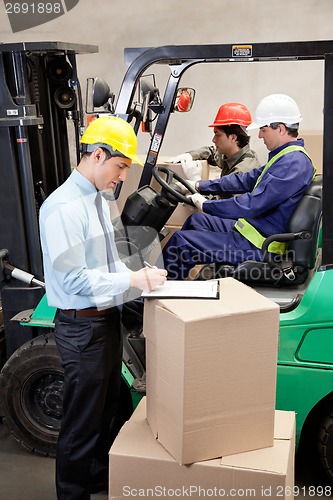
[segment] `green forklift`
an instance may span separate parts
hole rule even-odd
[[[333,209],[329,194],[333,187],[333,40],[272,43],[170,46],[124,49],[127,68],[117,99],[102,78],[89,79],[87,85],[86,114],[106,113],[120,116],[130,122],[138,134],[139,128],[150,133],[150,143],[141,176],[134,192],[126,198],[121,214],[114,223],[120,252],[130,267],[138,265],[136,257],[147,260],[156,241],[162,242],[168,232],[168,220],[179,203],[191,203],[177,188],[177,181],[192,189],[180,175],[166,166],[160,166],[158,158],[172,113],[191,111],[195,90],[179,86],[184,72],[194,65],[209,63],[223,64],[283,61],[322,61],[324,69],[323,175],[316,177],[297,207],[290,221],[288,233],[267,237],[266,246],[273,240],[286,241],[289,245],[287,253],[281,261],[246,262],[234,267],[224,265],[203,267],[196,279],[231,276],[248,284],[280,305],[280,337],[277,371],[276,409],[296,411],[297,447],[306,449],[320,469],[333,483],[333,297],[333,237],[331,233]],[[62,371],[52,333],[55,310],[48,306],[44,290],[37,224],[39,207],[45,197],[69,175],[69,121],[73,126],[77,149],[84,122],[81,94],[76,71],[76,54],[98,51],[96,47],[65,44],[57,42],[0,45],[0,63],[5,73],[0,79],[0,100],[17,113],[0,116],[0,145],[8,163],[7,184],[0,200],[10,191],[19,208],[4,204],[1,213],[10,214],[0,224],[0,249],[1,297],[3,317],[2,334],[2,368],[0,376],[0,414],[15,438],[30,450],[46,455],[54,456],[62,409]],[[123,381],[122,404],[119,425],[128,418],[145,391],[145,345],[141,330],[135,323],[124,328]],[[154,64],[165,65],[169,74],[162,96],[156,83],[146,78]],[[45,157],[47,152],[51,160],[50,173],[46,167]],[[60,143],[65,145],[58,170]],[[13,232],[13,220],[18,227],[18,235]],[[152,178],[157,182],[159,189],[152,188]],[[122,197],[122,185],[114,196]]]

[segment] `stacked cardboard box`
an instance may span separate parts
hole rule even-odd
[[[140,403],[132,417],[123,427],[110,451],[110,476],[109,499],[114,500],[139,497],[152,499],[173,497],[196,500],[209,497],[214,499],[232,497],[237,499],[247,497],[291,500],[293,496],[294,476],[295,416],[293,412],[275,411],[275,429],[273,446],[271,447],[187,465],[180,465],[154,437],[146,419],[145,397]]]
[[[279,328],[279,310],[278,306],[249,287],[231,278],[220,280],[220,300],[147,300],[145,304],[144,331],[146,337],[147,379],[147,414],[148,422],[155,436],[167,450],[181,465],[273,445],[277,355]]]
[[[287,486],[293,483],[294,413],[275,412],[276,371],[279,327],[279,309],[277,305],[245,285],[231,278],[220,280],[220,300],[174,299],[146,300],[145,307],[144,328],[147,344],[147,417],[143,404],[123,428],[110,451],[110,496],[123,499],[125,484],[136,488],[163,484],[172,489],[184,485],[204,485],[228,490],[262,485]],[[119,473],[120,468],[127,470],[127,476]],[[139,473],[133,473],[134,466],[138,467]]]

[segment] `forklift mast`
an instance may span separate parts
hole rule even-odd
[[[332,229],[333,211],[333,204],[331,200],[333,188],[333,40],[321,41],[279,42],[265,43],[241,44],[164,46],[153,48],[131,48],[125,49],[125,59],[128,69],[123,81],[115,109],[115,114],[119,115],[126,119],[130,117],[133,98],[139,79],[148,68],[154,64],[162,64],[170,66],[170,77],[162,99],[163,109],[158,115],[140,182],[139,187],[150,183],[153,168],[156,164],[167,126],[175,102],[179,80],[186,69],[193,65],[200,63],[248,62],[323,60],[325,66],[324,77],[323,169],[323,213],[322,236],[322,270],[328,269],[333,266],[333,233]]]
[[[78,150],[80,127],[84,126],[80,86],[77,75],[76,54],[99,52],[96,46],[55,42],[28,42],[20,43],[0,44],[0,139],[1,161],[0,204],[0,248],[7,248],[13,265],[42,278],[42,263],[38,227],[38,211],[43,200],[67,178],[70,172],[70,130],[68,124],[70,119],[73,123],[73,136]]]

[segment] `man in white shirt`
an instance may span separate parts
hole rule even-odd
[[[119,259],[115,244],[113,227],[110,218],[108,205],[100,192],[111,189],[115,190],[119,181],[125,181],[132,160],[142,165],[136,154],[137,140],[132,127],[119,117],[104,116],[94,120],[88,127],[81,139],[83,153],[80,163],[67,180],[47,198],[40,209],[40,230],[44,268],[46,292],[49,305],[58,309],[55,321],[55,337],[64,370],[63,403],[63,417],[57,445],[56,476],[57,494],[59,500],[89,500],[91,492],[95,492],[107,486],[108,454],[110,443],[109,434],[111,423],[117,413],[121,381],[122,341],[120,333],[120,309],[123,293],[132,287],[142,290],[151,290],[164,283],[166,276],[166,270],[145,268],[135,272],[130,271]]]

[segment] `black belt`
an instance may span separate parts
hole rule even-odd
[[[80,310],[72,309],[62,310],[60,311],[64,313],[70,315],[74,314],[74,317],[105,317],[113,308],[111,308],[100,310],[96,308],[87,308],[85,309]]]

